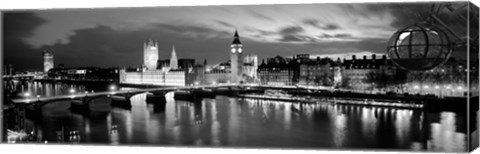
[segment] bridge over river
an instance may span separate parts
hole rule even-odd
[[[226,85],[188,86],[180,87],[169,87],[151,88],[127,90],[113,90],[104,92],[86,93],[82,93],[45,97],[36,97],[13,99],[11,100],[15,106],[24,106],[30,114],[33,113],[34,117],[41,117],[41,111],[43,106],[49,103],[61,101],[70,102],[72,111],[87,112],[91,110],[90,103],[97,101],[107,101],[113,106],[127,108],[132,108],[130,98],[138,94],[142,94],[147,93],[147,100],[152,100],[157,103],[165,103],[165,94],[170,92],[177,91],[175,95],[175,99],[184,100],[194,102],[206,97],[209,98],[215,98],[215,95],[224,95],[237,96],[242,93],[254,93],[263,94],[268,89],[273,89],[282,90],[297,96],[308,97],[312,96],[317,97],[324,97],[346,99],[346,100],[353,99],[364,101],[371,100],[383,101],[387,100],[391,102],[422,104],[423,108],[436,109],[451,109],[461,111],[466,111],[468,98],[442,98],[422,96],[414,96],[375,94],[354,93],[350,92],[343,92],[332,90],[327,90],[311,89],[303,87],[289,86],[275,87],[277,86],[242,85],[230,84]]]

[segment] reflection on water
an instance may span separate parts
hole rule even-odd
[[[347,119],[345,114],[340,113],[335,113],[337,114],[333,115],[334,126],[336,126],[332,129],[334,132],[334,143],[336,147],[343,147],[345,138],[346,133],[347,134],[346,129]],[[337,110],[335,111],[337,112]]]
[[[436,113],[413,110],[356,106],[325,104],[301,104],[295,103],[234,98],[219,96],[215,99],[204,99],[198,104],[173,99],[173,93],[166,94],[166,103],[156,102],[146,102],[146,93],[131,97],[132,109],[113,108],[101,101],[95,102],[94,107],[109,107],[104,110],[95,111],[86,116],[69,112],[69,102],[57,102],[46,105],[43,109],[43,121],[27,121],[28,129],[37,131],[42,141],[47,140],[50,144],[59,141],[56,133],[63,128],[66,132],[79,130],[80,142],[91,144],[131,144],[205,146],[265,147],[331,148],[360,148],[401,149],[443,151],[466,151],[465,121],[463,117],[451,112]],[[161,107],[165,110],[156,110]]]
[[[98,83],[90,85],[72,84],[63,83],[59,82],[52,83],[38,82],[26,82],[22,81],[12,85],[12,86],[13,87],[8,89],[10,91],[19,93],[19,95],[21,95],[28,92],[32,95],[30,96],[36,96],[38,95],[42,97],[47,97],[60,95],[64,95],[74,93],[78,93],[106,91],[108,87],[108,83]]]
[[[449,112],[442,112],[440,115],[440,122],[435,122],[430,124],[431,130],[431,136],[428,142],[429,146],[428,147],[429,150],[436,151],[457,152],[466,150],[466,141],[465,143],[466,138],[465,134],[457,132],[456,127],[456,117],[455,113]]]

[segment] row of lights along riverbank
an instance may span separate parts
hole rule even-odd
[[[71,88],[67,91],[72,95],[69,97],[73,98],[75,97],[74,94],[76,94],[77,90],[73,88]],[[32,94],[31,92],[25,92],[24,94],[23,92],[23,97],[26,98],[31,98]],[[115,85],[110,85],[109,88],[110,91],[115,91],[117,90],[117,86]],[[39,101],[41,96],[42,95],[36,95],[37,100]],[[87,91],[86,91],[84,92],[87,97],[89,92]],[[92,90],[91,93],[94,93],[94,90]]]

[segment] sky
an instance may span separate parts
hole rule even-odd
[[[42,51],[47,49],[55,52],[55,65],[62,64],[66,67],[77,67],[88,66],[105,67],[126,66],[139,67],[143,62],[143,41],[150,39],[157,40],[159,45],[159,59],[166,59],[170,57],[172,45],[175,45],[178,58],[194,58],[200,64],[206,58],[209,65],[229,60],[229,47],[233,39],[234,31],[238,30],[246,54],[257,54],[260,60],[278,55],[283,56],[292,56],[298,54],[307,54],[325,56],[349,56],[353,54],[385,54],[388,41],[395,31],[401,28],[422,20],[427,14],[433,3],[364,3],[360,4],[309,4],[263,5],[214,6],[185,6],[130,8],[61,9],[47,10],[28,10],[3,12],[3,44],[4,64],[12,64],[18,71],[42,71]],[[457,32],[466,35],[466,24],[460,19],[444,8],[440,13],[440,17]],[[454,55],[463,57],[466,52],[455,52]],[[466,3],[454,5],[460,6]]]

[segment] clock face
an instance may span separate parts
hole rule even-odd
[[[231,51],[233,53],[235,53],[235,48],[232,48]]]
[[[240,48],[238,50],[240,54],[242,52],[242,48]]]
[[[52,67],[53,66],[49,63],[45,63],[44,66],[45,71],[47,71],[51,69]]]

